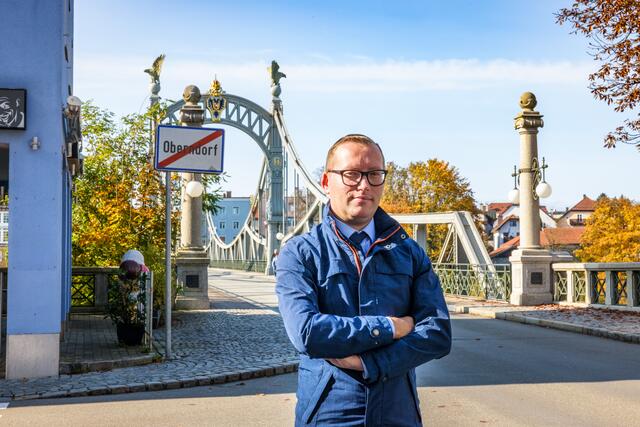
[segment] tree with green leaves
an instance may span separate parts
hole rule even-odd
[[[162,118],[164,107],[158,104],[144,114],[131,114],[116,122],[112,113],[87,102],[83,107],[83,138],[86,154],[83,174],[75,179],[74,200],[72,214],[72,257],[74,266],[119,266],[121,255],[129,249],[137,249],[143,253],[147,265],[155,274],[156,303],[161,301],[164,286],[165,208],[164,177],[154,169],[151,159],[149,123]],[[205,182],[208,188],[203,201],[205,208],[215,211],[220,190],[211,191],[212,186],[219,182],[219,177],[209,177]],[[173,173],[172,182],[173,206],[179,206],[180,188],[180,177]],[[171,221],[174,239],[179,227],[179,211],[173,210]]]

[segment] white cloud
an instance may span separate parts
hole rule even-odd
[[[452,59],[428,61],[356,61],[340,64],[324,58],[310,63],[281,64],[281,70],[288,74],[284,85],[287,90],[303,92],[383,92],[475,90],[518,84],[537,85],[578,85],[585,88],[587,76],[594,66],[588,62],[533,62],[499,59],[489,60],[465,59]],[[201,85],[212,80],[215,74],[225,84],[237,87],[265,88],[269,85],[268,62],[225,63],[193,60],[174,62],[168,57],[162,75],[162,82],[165,87],[181,87],[191,82]],[[103,57],[95,58],[86,57],[76,61],[75,73],[77,84],[86,90],[95,90],[102,87],[117,88],[124,84],[137,85],[148,77],[141,72],[149,65],[138,57],[107,60]]]

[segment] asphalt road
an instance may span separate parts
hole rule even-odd
[[[454,318],[454,343],[451,355],[418,368],[418,382],[425,426],[640,426],[640,345],[632,344],[498,320],[492,320],[457,314]],[[124,425],[151,426],[292,426],[296,379],[295,374],[290,374],[223,385],[168,391],[68,399],[14,402],[6,409],[0,409],[0,426],[120,426]]]

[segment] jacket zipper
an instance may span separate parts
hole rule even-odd
[[[356,267],[358,271],[358,285],[357,289],[358,299],[358,312],[361,316],[361,309],[360,288],[363,269],[360,260],[359,256],[356,249],[344,238],[341,235],[338,231],[335,222],[331,222],[332,226],[335,233],[338,237],[341,240],[347,245],[352,252],[356,263]],[[371,251],[374,246],[387,240],[393,236],[401,227],[399,224],[389,235],[382,239],[378,239],[374,242],[372,244],[365,255],[365,259]]]

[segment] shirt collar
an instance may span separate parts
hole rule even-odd
[[[334,216],[333,217],[337,227],[344,236],[350,238],[352,234],[359,231],[346,224]],[[360,231],[365,231],[371,242],[375,242],[375,225],[373,217],[366,227]]]

